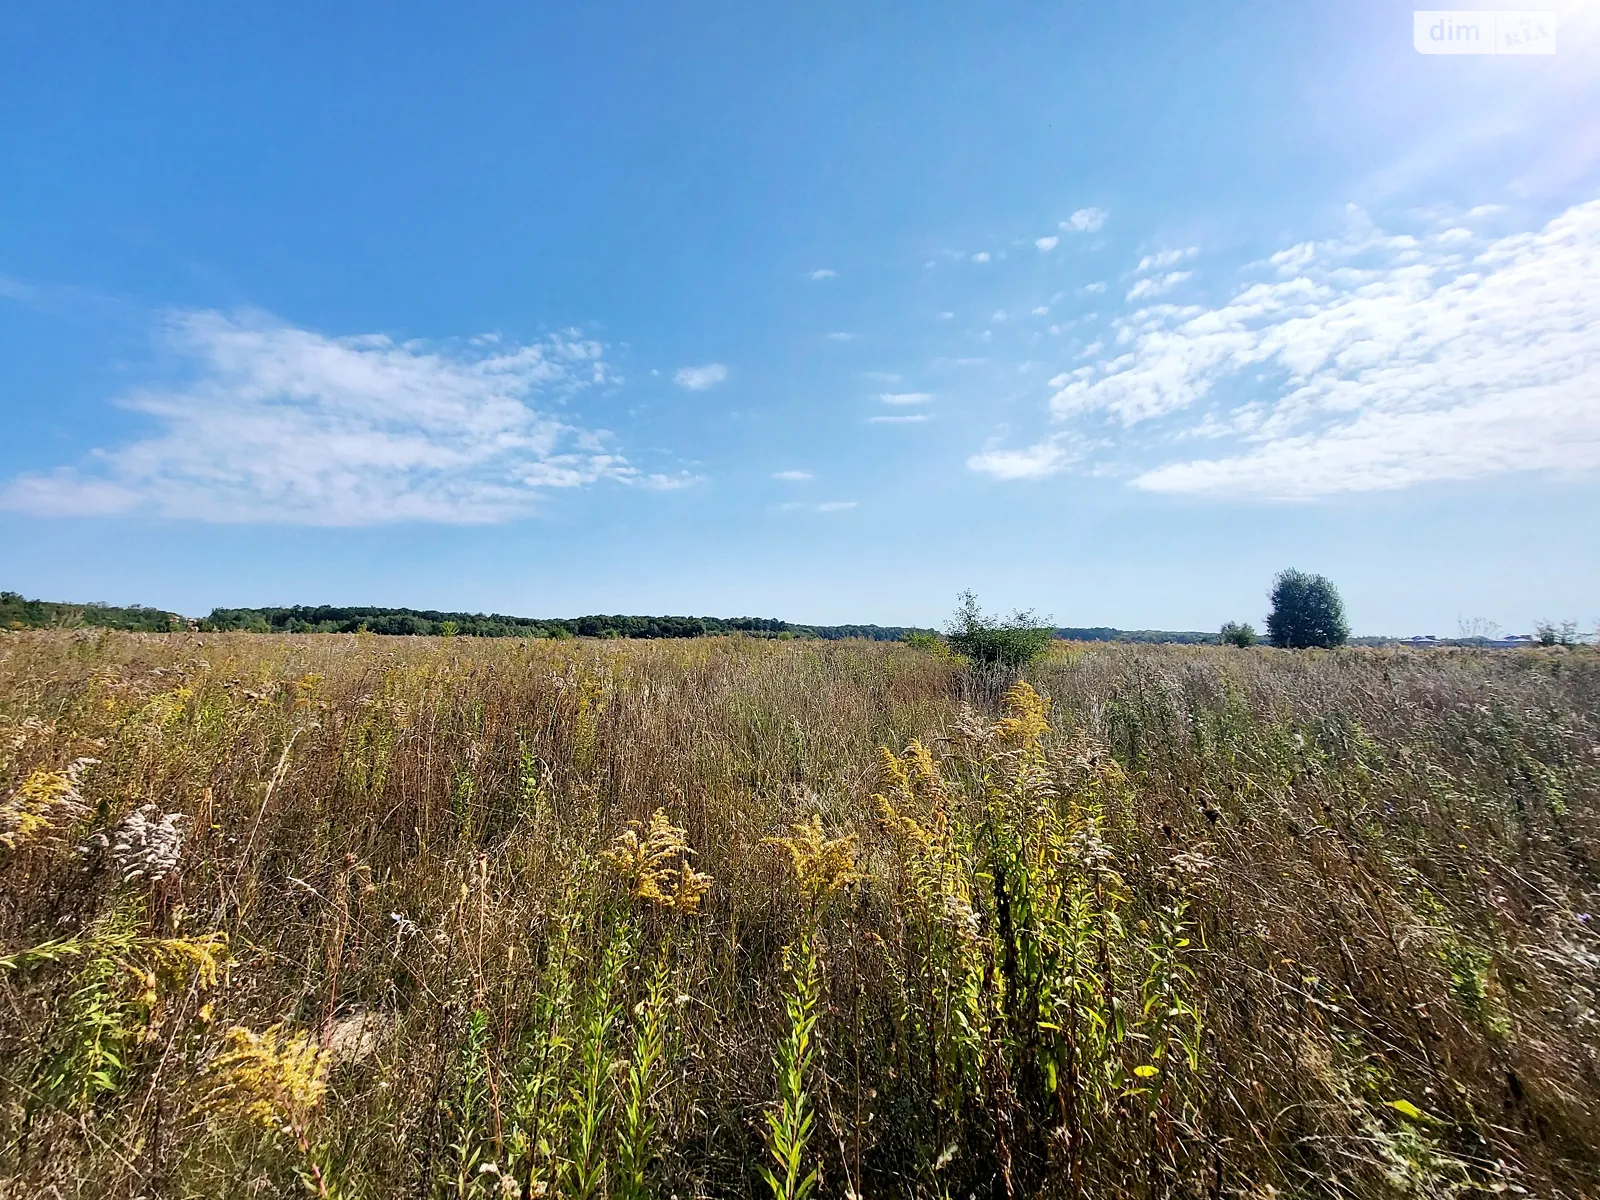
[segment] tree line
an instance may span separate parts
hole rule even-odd
[[[187,622],[179,614],[137,605],[119,607],[101,603],[67,603],[28,599],[13,591],[0,591],[0,629],[69,628],[85,627],[148,632],[167,632],[187,628]]]
[[[929,628],[867,624],[810,625],[759,617],[732,618],[599,614],[570,618],[541,618],[375,606],[281,606],[250,608],[217,608],[198,621],[164,610],[139,605],[79,604],[27,599],[15,591],[0,591],[0,631],[42,628],[98,628],[146,632],[199,631],[275,633],[369,633],[404,636],[669,639],[736,634],[764,638],[861,639],[944,644],[974,661],[1016,665],[1038,657],[1052,640],[1251,646],[1264,640],[1284,649],[1329,648],[1345,644],[1384,645],[1393,639],[1378,637],[1351,638],[1339,591],[1327,577],[1290,569],[1273,578],[1264,639],[1250,622],[1226,622],[1218,633],[1058,626],[1030,611],[1002,619],[984,614],[970,592],[962,593],[957,613],[940,636]],[[1544,645],[1573,644],[1582,640],[1575,622],[1540,622],[1536,639]],[[1484,631],[1463,623],[1462,645],[1487,642]]]
[[[531,618],[506,615],[379,607],[291,606],[283,607],[215,609],[199,623],[202,631],[236,631],[266,633],[349,633],[362,631],[390,635],[560,638],[581,637],[654,639],[736,634],[767,638],[818,638],[828,640],[859,638],[880,641],[902,640],[912,628],[866,624],[822,626],[797,624],[773,618],[610,615],[599,614],[570,618]]]

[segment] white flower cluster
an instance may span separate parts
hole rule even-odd
[[[140,878],[159,881],[174,869],[178,861],[191,820],[188,816],[176,813],[161,814],[160,807],[150,802],[125,818],[110,835],[102,833],[89,840],[90,844],[109,849],[125,883]]]

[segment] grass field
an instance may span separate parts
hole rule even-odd
[[[1600,655],[1592,650],[1303,652],[1062,644],[1017,687],[908,645],[726,639],[624,642],[75,632],[0,636],[0,1194],[15,1196],[1111,1197],[1600,1196],[1600,863]]]

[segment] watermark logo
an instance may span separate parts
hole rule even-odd
[[[1414,10],[1414,47],[1421,54],[1554,54],[1556,50],[1556,13],[1552,11],[1488,10]]]

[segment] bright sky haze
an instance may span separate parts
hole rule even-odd
[[[1272,574],[1294,565],[1339,583],[1356,633],[1455,633],[1461,617],[1527,632],[1539,618],[1600,618],[1600,6],[1565,7],[1553,55],[1422,55],[1413,48],[1413,9],[1385,3],[863,5],[34,4],[9,13],[0,64],[0,586],[51,599],[141,602],[199,615],[217,605],[364,603],[560,617],[588,612],[773,616],[817,623],[937,624],[968,586],[991,608],[1035,607],[1063,624],[1207,630],[1230,618],[1260,622]]]

